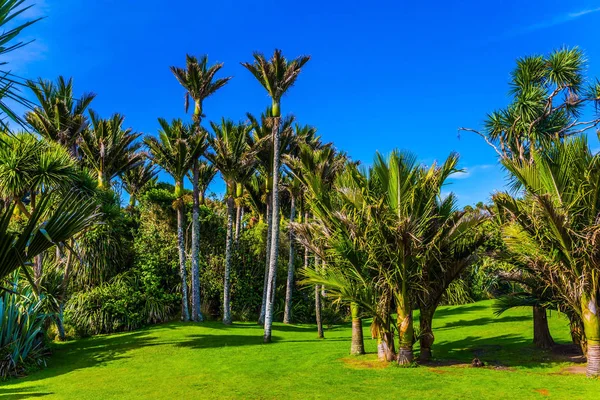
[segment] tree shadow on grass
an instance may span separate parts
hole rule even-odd
[[[487,317],[479,318],[471,320],[465,320],[463,319],[446,323],[445,325],[435,328],[436,330],[440,330],[458,327],[481,326],[491,324],[503,323],[508,322],[515,322],[530,321],[532,320],[531,316],[505,316],[500,318],[491,318]]]
[[[453,307],[437,309],[434,315],[434,319],[437,318],[445,318],[449,316],[458,315],[464,315],[469,313],[469,312],[485,310],[490,308],[489,306],[475,303],[472,304],[459,306],[453,306]]]
[[[49,358],[47,367],[26,377],[8,381],[3,384],[9,385],[18,382],[31,382],[72,372],[77,370],[102,366],[112,361],[131,358],[125,354],[132,350],[144,347],[161,345],[166,343],[160,341],[157,337],[146,331],[137,331],[123,334],[100,336],[82,339],[58,345],[53,349],[53,353]],[[31,387],[26,387],[17,390],[29,391],[36,389]],[[36,394],[29,394],[22,398],[33,397]],[[6,388],[9,392],[14,389]],[[40,393],[38,397],[45,395]],[[0,398],[2,393],[0,390]]]
[[[33,387],[8,389],[0,387],[0,399],[9,399],[14,400],[34,398],[42,397],[54,394],[53,392],[35,392],[38,388],[37,386],[33,386]]]
[[[550,350],[544,350],[537,348],[531,343],[531,339],[517,334],[505,334],[492,337],[486,337],[468,336],[460,340],[435,342],[432,348],[435,361],[455,361],[459,364],[470,363],[474,358],[478,358],[487,365],[499,368],[522,367],[528,368],[551,367],[567,361],[564,357],[556,355]]]

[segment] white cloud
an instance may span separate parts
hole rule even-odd
[[[570,12],[561,14],[545,20],[508,31],[498,36],[490,38],[487,42],[494,42],[519,36],[529,33],[567,23],[575,20],[590,14],[600,12],[600,7]]]
[[[461,180],[466,179],[471,177],[475,174],[480,172],[480,171],[488,169],[493,167],[493,165],[489,164],[484,164],[480,165],[476,165],[471,167],[466,167],[462,168],[463,172],[457,173],[450,176],[449,179],[457,180]]]

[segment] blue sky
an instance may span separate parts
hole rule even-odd
[[[259,113],[270,103],[263,89],[239,63],[250,60],[254,50],[268,54],[280,47],[289,58],[305,53],[312,56],[296,85],[282,101],[282,112],[294,114],[300,123],[315,125],[323,138],[349,153],[351,157],[369,164],[375,151],[386,153],[395,147],[415,152],[425,164],[445,158],[451,150],[459,152],[465,173],[452,180],[447,190],[456,192],[462,205],[488,200],[491,192],[502,189],[505,179],[492,150],[478,137],[468,133],[457,135],[458,126],[479,128],[487,113],[506,104],[509,74],[517,57],[548,52],[562,46],[580,46],[589,59],[589,77],[600,77],[600,49],[596,27],[600,26],[600,5],[599,1],[514,0],[491,2],[484,1],[372,2],[334,2],[308,0],[301,2],[261,1],[246,2],[223,0],[212,2],[197,1],[39,0],[28,16],[46,16],[25,33],[37,41],[11,55],[10,66],[13,72],[24,77],[53,79],[60,75],[74,77],[76,93],[91,91],[98,95],[91,108],[107,117],[114,112],[125,114],[127,126],[151,135],[158,129],[157,118],[186,117],[183,111],[183,91],[168,69],[172,65],[184,66],[185,54],[208,54],[210,61],[224,62],[223,75],[233,75],[231,83],[205,102],[206,119],[243,119],[246,112]],[[223,186],[217,182],[211,188],[219,193]]]

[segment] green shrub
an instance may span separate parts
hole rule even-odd
[[[44,339],[44,326],[47,316],[41,312],[41,302],[29,288],[22,289],[18,288],[18,275],[16,275],[11,284],[13,292],[5,291],[0,300],[0,378],[19,375],[29,370],[44,365],[48,351]]]

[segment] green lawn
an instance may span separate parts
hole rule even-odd
[[[46,369],[33,373],[29,377],[0,383],[0,399],[16,399],[40,397],[47,399],[126,399],[255,398],[272,399],[293,398],[308,399],[312,398],[495,399],[533,399],[537,398],[600,399],[600,381],[564,372],[571,363],[557,360],[549,354],[532,348],[530,310],[514,310],[496,319],[490,308],[491,302],[480,302],[464,306],[441,308],[436,315],[434,355],[440,365],[403,368],[390,364],[383,369],[375,360],[375,341],[368,339],[366,343],[368,355],[361,357],[348,357],[350,333],[349,326],[339,326],[326,330],[326,340],[317,340],[315,327],[310,325],[274,326],[274,344],[262,345],[262,329],[255,324],[241,323],[226,327],[217,322],[198,324],[171,323],[129,333],[91,338],[57,345]],[[552,332],[557,342],[569,343],[567,320],[553,313],[550,319]],[[483,368],[465,366],[475,355],[490,366]],[[365,326],[365,338],[369,337]]]

